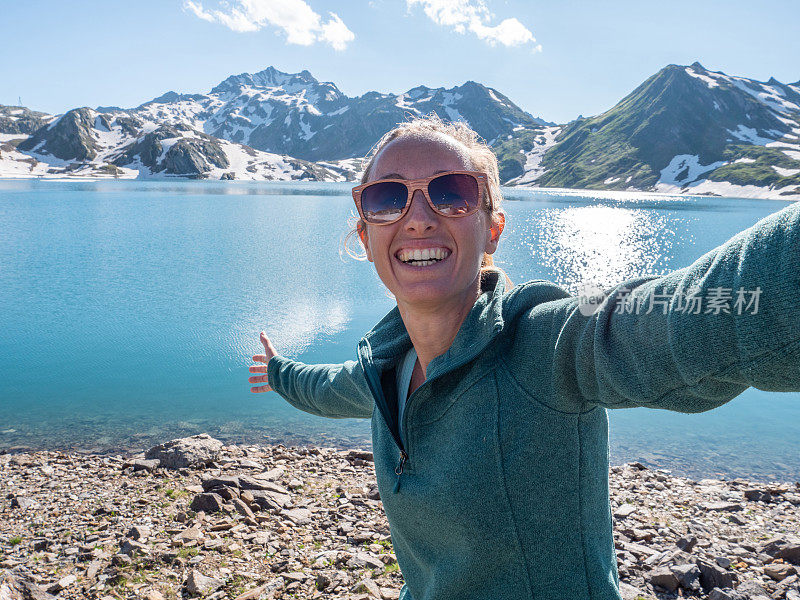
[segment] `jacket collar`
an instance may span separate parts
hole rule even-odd
[[[503,275],[497,271],[485,271],[481,277],[481,293],[462,324],[450,348],[443,354],[433,359],[427,369],[427,378],[430,379],[464,364],[479,354],[504,327],[502,297],[506,289]],[[394,367],[399,360],[412,346],[410,338],[396,306],[376,324],[359,342],[359,354],[364,361],[371,364],[379,373]]]

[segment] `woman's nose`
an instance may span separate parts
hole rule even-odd
[[[419,232],[428,230],[436,227],[438,216],[430,207],[421,190],[415,190],[411,203],[404,219],[404,225],[406,229]]]

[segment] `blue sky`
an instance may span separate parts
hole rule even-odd
[[[288,73],[307,69],[319,80],[332,81],[348,96],[373,90],[399,93],[421,84],[433,87],[459,85],[470,79],[494,87],[531,114],[560,123],[608,109],[648,77],[669,63],[689,64],[697,60],[710,69],[766,81],[771,75],[786,83],[800,81],[800,5],[794,0],[753,2],[703,0],[663,2],[636,1],[396,0],[189,0],[146,0],[112,2],[47,0],[0,0],[0,37],[3,41],[3,59],[0,63],[0,104],[23,104],[36,110],[57,113],[79,106],[115,105],[130,108],[170,90],[187,93],[205,92],[231,74],[258,71],[270,65]]]

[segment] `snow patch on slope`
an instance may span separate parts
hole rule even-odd
[[[541,166],[541,162],[544,155],[555,143],[555,139],[561,130],[561,127],[555,126],[549,126],[543,128],[538,136],[534,139],[535,145],[526,155],[526,160],[523,175],[508,181],[505,185],[528,185],[532,184],[544,173],[545,169]]]
[[[676,155],[662,171],[658,184],[662,184],[672,186],[684,186],[696,180],[703,174],[714,170],[728,163],[724,161],[715,162],[708,165],[702,165],[699,160],[699,156],[695,155],[681,154],[683,155]]]

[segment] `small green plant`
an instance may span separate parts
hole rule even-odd
[[[399,567],[398,563],[395,562],[386,566],[385,571],[387,573],[397,572],[399,571]]]
[[[177,556],[183,558],[188,558],[196,556],[199,554],[199,548],[192,546],[194,547],[183,547],[178,550]]]
[[[9,544],[13,546],[20,544],[22,541],[22,537],[18,536],[14,536],[8,540]]]

